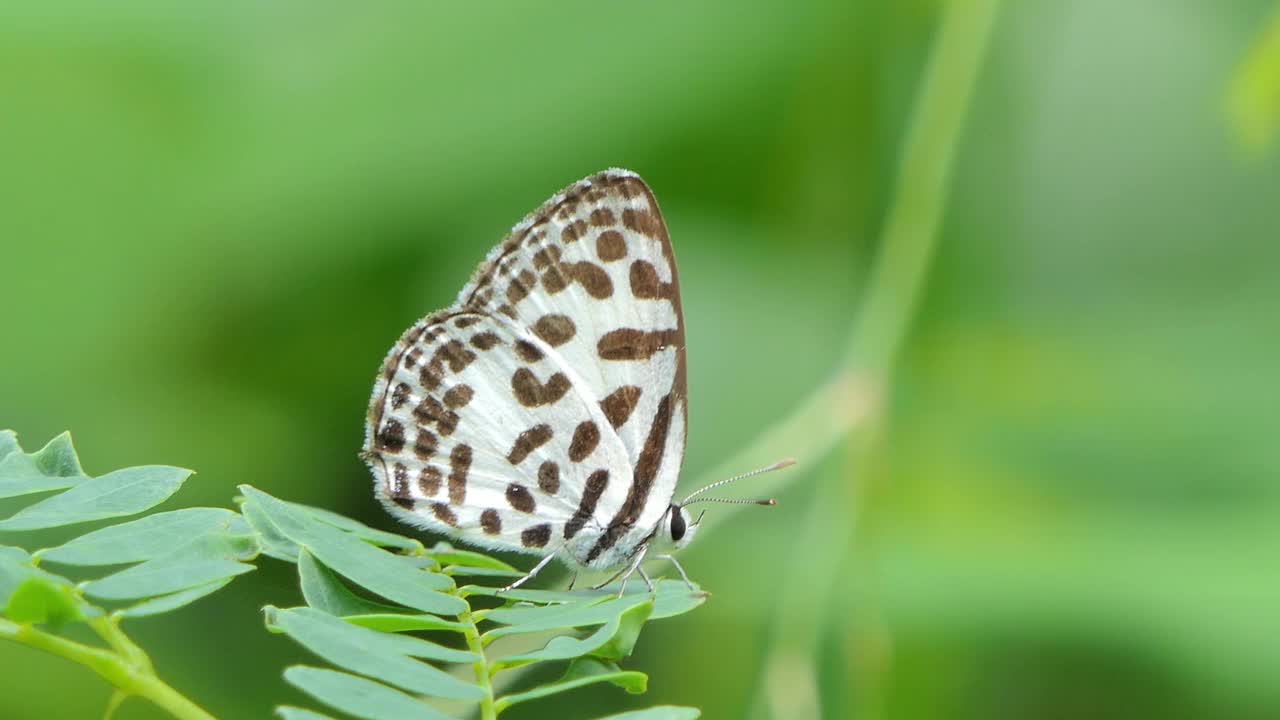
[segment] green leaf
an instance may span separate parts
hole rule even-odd
[[[88,479],[82,472],[68,432],[57,436],[36,453],[24,454],[16,441],[16,436],[10,431],[5,431],[4,440],[0,442],[0,499],[72,487]]]
[[[484,633],[482,639],[485,645],[508,635],[548,631],[604,624],[637,606],[651,602],[647,597],[627,596],[623,598],[610,598],[605,600],[593,599],[580,603],[540,607],[523,607],[496,609],[485,614],[483,618],[505,625]]]
[[[0,546],[0,610],[5,607],[11,594],[35,569],[30,555],[20,548],[8,546]]]
[[[203,597],[217,591],[231,582],[231,576],[202,585],[193,587],[179,592],[149,599],[118,612],[122,617],[140,617],[156,615],[170,612],[190,604]]]
[[[507,579],[523,577],[526,573],[517,570],[511,571],[460,565],[450,565],[444,569],[443,573],[452,577],[462,576],[471,577],[480,577],[503,578]]]
[[[439,542],[428,551],[429,555],[442,565],[463,566],[461,567],[488,569],[521,576],[525,574],[516,568],[500,560],[481,553],[458,549],[445,542]]]
[[[36,553],[41,560],[64,564],[86,566],[118,564],[139,562],[170,554],[176,547],[206,534],[231,532],[233,528],[247,530],[236,512],[219,508],[188,508],[148,516],[132,521],[104,528],[78,537],[61,546]]]
[[[2,430],[0,433],[0,460],[2,460],[10,453],[16,451],[20,451],[21,449],[17,441],[16,433],[11,430]]]
[[[335,616],[382,614],[399,614],[403,608],[376,602],[357,596],[329,569],[322,564],[303,548],[299,548],[297,563],[302,593],[308,605]]]
[[[120,470],[83,482],[60,494],[43,500],[20,511],[8,519],[0,522],[0,530],[27,530],[47,528],[135,514],[151,508],[171,496],[192,471],[165,466],[143,466]]]
[[[306,709],[289,706],[281,706],[276,708],[275,713],[285,720],[334,720],[332,717]]]
[[[241,515],[253,530],[257,533],[262,552],[270,557],[288,562],[298,562],[299,548],[297,544],[287,538],[271,520],[266,513],[258,504],[246,501],[241,497]]]
[[[284,674],[286,680],[321,702],[364,720],[449,720],[451,719],[409,695],[379,683],[345,673],[324,669],[305,666],[294,666],[287,669]]]
[[[588,637],[580,639],[569,636],[560,636],[553,638],[540,650],[529,653],[502,658],[491,664],[496,668],[515,667],[535,662],[569,660],[588,655],[592,655],[611,660],[617,660],[630,654],[642,628],[653,608],[652,602],[645,602],[630,608],[612,618]]]
[[[77,619],[84,614],[93,614],[92,609],[76,597],[73,583],[68,579],[48,572],[34,566],[31,556],[19,548],[0,545],[0,610],[17,622],[60,622],[66,619]],[[64,601],[68,598],[72,599],[79,609],[72,616],[67,614]]]
[[[462,681],[439,669],[411,658],[410,654],[419,657],[441,655],[455,662],[474,662],[477,658],[472,654],[453,650],[416,638],[381,633],[355,626],[311,608],[284,610],[268,607],[266,611],[268,628],[283,632],[318,656],[344,669],[372,677],[407,690],[431,696],[462,700],[479,701],[485,694],[480,688]]]
[[[468,609],[466,603],[460,599],[437,591],[454,587],[452,580],[443,575],[416,567],[411,560],[371,545],[330,525],[318,521],[305,513],[250,486],[241,486],[246,505],[257,504],[276,528],[289,539],[305,548],[326,566],[370,591],[396,602],[425,612],[455,615]]]
[[[396,534],[375,529],[355,520],[322,508],[296,503],[288,503],[294,507],[300,509],[320,520],[378,546],[396,548],[416,552],[424,550],[422,543],[417,540]]]
[[[696,720],[701,717],[701,712],[698,708],[670,706],[656,706],[651,708],[623,713],[600,718],[597,720]]]
[[[20,583],[9,596],[4,612],[9,619],[20,624],[47,624],[56,628],[66,623],[83,619],[82,609],[83,605],[70,585],[54,581],[49,577],[33,573]]]
[[[273,612],[268,619],[270,624],[280,624],[271,621],[273,617],[284,617],[284,621],[291,622],[306,627],[328,627],[332,633],[341,634],[354,642],[358,642],[366,649],[376,652],[429,659],[451,663],[474,663],[479,659],[474,653],[450,648],[421,638],[383,633],[357,626],[342,619],[308,607],[281,610],[272,608]]]
[[[352,624],[386,633],[437,630],[444,630],[458,632],[464,632],[469,628],[466,624],[454,621],[447,621],[432,615],[424,614],[413,615],[407,614],[393,614],[380,613],[363,615],[347,615],[342,618]]]
[[[164,595],[205,585],[254,570],[254,566],[238,562],[256,555],[257,547],[252,538],[209,535],[196,539],[165,556],[150,560],[83,585],[83,590],[87,595],[106,600],[138,599]]]
[[[499,714],[514,705],[531,700],[545,697],[592,684],[607,682],[622,688],[633,695],[643,693],[647,688],[647,676],[643,673],[631,671],[622,671],[615,665],[588,658],[583,658],[572,662],[562,679],[553,683],[535,688],[525,692],[505,696],[497,699],[495,707]]]

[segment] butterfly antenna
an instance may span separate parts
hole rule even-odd
[[[705,498],[695,501],[694,498],[708,491],[732,482],[791,466],[797,462],[792,458],[787,458],[767,466],[723,480],[708,485],[695,491],[685,498],[679,505],[683,507],[695,502],[718,502],[732,504],[754,504],[771,506],[776,504],[775,499],[739,499]]]

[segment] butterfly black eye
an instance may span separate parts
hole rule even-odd
[[[671,521],[671,535],[673,541],[679,541],[684,535],[686,531],[686,523],[680,508],[673,506],[671,510],[673,514]]]

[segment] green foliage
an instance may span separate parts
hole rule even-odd
[[[283,679],[332,710],[367,720],[410,718],[436,720],[478,707],[481,718],[494,718],[511,706],[604,682],[634,694],[646,691],[648,677],[617,665],[631,654],[646,621],[687,612],[704,602],[705,594],[680,582],[660,579],[652,593],[635,585],[619,597],[616,588],[570,592],[523,589],[502,594],[492,585],[457,584],[455,577],[473,577],[504,583],[522,573],[500,560],[440,543],[429,549],[414,539],[378,530],[324,510],[281,500],[244,484],[239,511],[201,507],[156,513],[101,527],[33,553],[15,545],[0,545],[0,635],[87,665],[119,689],[111,708],[130,695],[145,697],[179,718],[209,718],[208,714],[157,678],[149,657],[120,630],[121,620],[170,613],[222,588],[237,576],[252,571],[260,554],[296,564],[305,607],[264,609],[267,629],[285,635],[332,667],[291,666]],[[178,468],[155,466],[122,469],[96,478],[84,474],[66,433],[35,453],[24,453],[11,431],[0,432],[0,491],[7,499],[58,493],[23,505],[0,522],[5,539],[16,533],[140,515],[169,498],[192,473]],[[563,664],[563,675],[550,682],[505,695],[496,688],[541,662]],[[661,707],[614,717],[670,720],[698,717],[696,709]],[[75,622],[87,625],[103,643],[95,646],[66,638],[60,630]],[[277,713],[287,720],[330,717],[304,708],[282,705]],[[74,579],[45,570],[46,563],[93,575]]]

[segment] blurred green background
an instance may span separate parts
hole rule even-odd
[[[882,228],[909,115],[939,19],[937,2],[432,4],[165,3],[0,4],[0,300],[5,312],[0,380],[0,426],[16,428],[29,450],[69,428],[91,474],[133,464],[171,463],[200,471],[176,503],[228,505],[238,482],[392,527],[371,497],[369,475],[357,459],[368,390],[386,349],[415,318],[447,303],[504,230],[561,186],[608,165],[637,169],[661,199],[679,259],[690,344],[690,481],[735,453],[837,372]],[[994,30],[961,144],[934,266],[882,415],[829,457],[800,457],[774,511],[743,511],[691,546],[683,563],[715,595],[700,611],[649,626],[631,665],[651,674],[650,693],[638,699],[606,687],[512,710],[511,718],[580,718],[662,702],[702,706],[706,718],[1280,718],[1280,243],[1280,168],[1275,153],[1234,135],[1225,108],[1233,77],[1277,10],[1270,0],[1006,2]],[[290,567],[264,559],[263,568],[192,608],[132,628],[167,680],[222,718],[265,717],[275,703],[304,701],[279,675],[304,652],[262,629],[258,606],[298,601]],[[0,718],[100,717],[110,690],[88,671],[21,646],[0,645]],[[802,547],[812,508],[822,508],[828,542]],[[137,701],[119,713],[126,720],[161,716]]]

